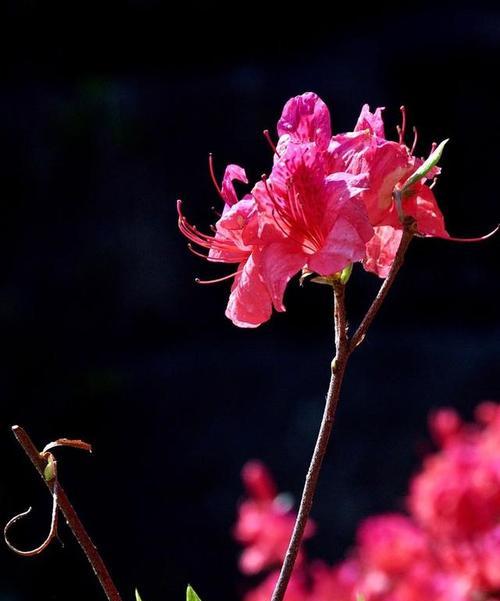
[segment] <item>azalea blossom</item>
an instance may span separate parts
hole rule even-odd
[[[276,487],[268,470],[262,463],[254,461],[249,463],[243,468],[242,476],[248,496],[241,502],[238,511],[238,519],[234,529],[234,535],[237,541],[244,545],[244,549],[240,559],[240,570],[246,574],[256,574],[267,568],[279,566],[284,557],[297,515],[291,509],[290,500],[277,494]],[[314,525],[310,520],[306,526],[305,535],[306,539],[314,533]]]
[[[398,141],[386,140],[381,107],[372,112],[365,104],[353,131],[332,135],[329,109],[315,93],[308,92],[290,99],[285,105],[277,125],[278,142],[273,148],[273,163],[269,173],[252,186],[251,194],[238,198],[233,181],[248,183],[245,171],[237,165],[228,165],[219,187],[210,162],[211,176],[225,206],[212,234],[204,234],[188,223],[178,203],[179,229],[198,249],[191,247],[193,252],[213,262],[234,264],[236,269],[227,276],[201,283],[212,283],[234,278],[225,315],[238,326],[254,328],[268,320],[274,310],[285,311],[284,296],[287,283],[299,272],[312,273],[324,278],[331,278],[356,262],[362,262],[365,268],[383,278],[388,276],[399,248],[406,218],[413,217],[416,234],[453,240],[446,231],[444,220],[435,198],[431,182],[441,173],[436,164],[444,142],[425,160],[414,155],[415,139],[411,149],[405,145],[405,113]]]
[[[220,188],[212,176],[218,192],[225,204],[222,215],[215,225],[213,235],[203,234],[187,222],[179,202],[178,206],[180,230],[193,244],[209,251],[205,257],[210,261],[237,264],[237,270],[228,276],[207,282],[211,283],[234,277],[226,314],[239,327],[255,327],[268,320],[274,308],[279,311],[285,311],[283,299],[286,286],[290,279],[304,268],[323,276],[332,276],[352,263],[365,259],[366,244],[374,235],[361,196],[367,177],[343,172],[332,173],[327,170],[326,152],[331,136],[329,112],[315,94],[310,93],[291,100],[286,105],[278,125],[281,135],[271,173],[256,184],[251,193],[238,200],[233,181],[248,182],[243,168],[233,165],[228,165]]]
[[[289,140],[284,154],[276,161],[270,176],[257,184],[252,192],[258,206],[260,235],[265,245],[262,252],[263,277],[268,284],[275,308],[284,311],[282,299],[286,285],[292,276],[304,267],[322,276],[330,276],[341,271],[349,264],[364,259],[366,243],[373,237],[373,231],[360,196],[363,189],[364,177],[358,177],[343,173],[328,174],[325,170],[325,163],[321,149],[314,143],[297,144]]]
[[[291,601],[357,601],[360,594],[368,601],[470,601],[476,599],[497,600],[500,587],[500,405],[488,402],[480,405],[476,411],[476,424],[464,424],[454,410],[443,409],[431,415],[430,430],[440,449],[427,457],[421,470],[411,481],[408,502],[409,514],[389,513],[367,518],[358,527],[355,545],[344,560],[332,566],[322,561],[308,559],[303,549],[299,568],[293,574],[289,593]],[[254,497],[268,503],[276,493],[275,485],[263,476],[266,472],[261,464],[250,464],[258,467],[257,472],[245,468],[244,478]],[[273,566],[268,562],[263,562],[263,581],[246,594],[245,601],[263,601],[269,598],[278,574],[267,570]],[[261,535],[268,536],[268,523],[257,519],[253,524],[252,537],[238,539],[246,546],[259,539],[259,528],[267,531]]]
[[[217,190],[225,203],[220,219],[216,222],[214,234],[202,234],[196,227],[189,224],[182,212],[181,201],[178,201],[179,228],[186,237],[197,246],[208,251],[207,255],[203,255],[197,250],[191,247],[194,253],[212,262],[236,264],[238,269],[228,276],[206,282],[198,281],[200,283],[214,283],[235,277],[225,315],[239,327],[255,327],[268,320],[273,309],[270,295],[261,275],[261,250],[257,238],[258,219],[255,201],[251,195],[246,195],[239,201],[232,181],[236,180],[244,183],[248,181],[244,170],[236,165],[228,165],[220,188],[213,177]]]

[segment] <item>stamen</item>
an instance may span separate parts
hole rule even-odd
[[[210,280],[202,280],[199,278],[195,278],[195,283],[203,285],[213,284],[225,281],[234,277],[242,273],[243,269],[240,269],[233,273],[216,279]]]
[[[247,257],[247,253],[236,245],[232,240],[221,237],[217,238],[211,235],[205,234],[197,230],[196,226],[189,224],[186,219],[182,214],[181,209],[182,203],[179,199],[177,203],[178,216],[178,226],[182,234],[192,242],[201,247],[210,250],[214,250],[231,254],[231,260],[226,259],[219,262],[240,262]],[[199,254],[202,258],[207,259],[205,255]],[[195,255],[197,251],[193,252],[194,248],[191,250]]]
[[[292,220],[285,214],[273,194],[267,180],[267,177],[264,173],[261,177],[269,197],[273,204],[272,213],[275,223],[285,236],[300,246],[316,254],[317,249],[308,245],[304,242],[300,242],[290,236],[290,232],[287,232],[279,222],[275,214],[275,210],[285,225],[290,229],[295,228],[301,230],[300,226]],[[304,235],[304,239],[308,237]]]
[[[275,154],[280,158],[280,156],[278,152],[277,151],[276,145],[273,142],[270,135],[269,130],[267,130],[267,129],[263,131],[263,134],[267,141],[269,145]]]
[[[212,181],[217,192],[220,197],[223,201],[224,203],[226,202],[219,185],[215,176],[213,164],[213,157],[212,153],[209,153],[209,170]]]
[[[189,251],[196,256],[202,258],[206,260],[208,259],[208,257],[202,253],[196,250],[191,243],[188,243],[187,246]]]
[[[404,105],[403,104],[400,108],[401,113],[402,117],[401,127],[399,129],[399,143],[402,144],[404,143],[404,140],[406,128],[406,110]]]
[[[432,236],[435,237],[454,242],[463,243],[471,243],[480,242],[488,239],[495,235],[500,229],[500,223],[496,228],[484,236],[472,238],[463,238],[448,236]]]
[[[412,131],[413,129],[414,137],[412,145],[410,152],[410,155],[413,155],[414,152],[416,147],[418,138],[418,134],[417,130],[415,126],[413,126]]]

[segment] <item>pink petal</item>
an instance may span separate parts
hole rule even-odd
[[[315,142],[321,147],[326,148],[329,142],[331,135],[331,130],[329,110],[323,101],[315,94],[310,91],[299,96],[292,98],[286,103],[277,127],[279,136],[289,135],[292,142]]]
[[[365,255],[366,242],[360,235],[358,230],[350,221],[341,216],[335,223],[328,235],[321,250],[310,256],[307,263],[309,269],[324,276],[329,276],[342,270],[350,263],[363,259]]]
[[[403,233],[402,229],[389,226],[379,226],[374,228],[375,236],[366,244],[366,258],[364,262],[364,266],[365,270],[375,273],[382,278],[386,278],[388,275],[398,249]]]
[[[411,196],[408,200],[403,203],[404,213],[413,216],[416,220],[419,233],[430,236],[449,237],[446,230],[443,216],[438,206],[433,192],[429,187],[422,184],[416,184]]]
[[[245,171],[242,167],[234,164],[229,164],[226,168],[222,181],[221,194],[227,204],[231,206],[238,202],[238,198],[233,184],[234,179],[243,183],[248,183]]]
[[[359,162],[359,158],[363,156],[370,148],[375,148],[376,145],[369,132],[364,130],[356,132],[349,132],[333,136],[328,147],[329,172],[342,171],[348,170],[352,173],[360,173],[361,170],[355,167]]]
[[[280,242],[275,242],[268,245],[262,250],[262,275],[270,294],[273,303],[276,310],[282,312],[286,310],[283,302],[283,298],[286,286],[288,282],[305,264],[306,260],[306,256],[301,247],[297,243],[287,240]]]
[[[370,112],[369,104],[365,104],[362,108],[361,112],[355,127],[354,131],[359,131],[367,129],[376,136],[381,138],[385,138],[384,126],[383,122],[382,113],[384,107],[377,108],[374,113]]]
[[[254,328],[260,325],[269,319],[272,313],[272,305],[269,293],[261,278],[255,259],[256,252],[254,251],[245,262],[240,265],[241,272],[235,277],[225,314],[237,327]]]

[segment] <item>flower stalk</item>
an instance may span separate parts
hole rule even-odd
[[[322,465],[328,446],[339,401],[342,384],[350,355],[364,339],[368,329],[383,303],[403,263],[406,252],[415,232],[415,222],[412,218],[405,220],[403,235],[390,271],[368,311],[352,338],[348,338],[348,328],[345,304],[345,285],[339,281],[333,282],[334,300],[334,317],[336,353],[331,365],[331,377],[322,419],[311,461],[307,473],[295,524],[275,588],[270,601],[283,601],[301,545],[305,529],[311,510]]]

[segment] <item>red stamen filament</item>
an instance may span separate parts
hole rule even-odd
[[[283,222],[285,226],[290,229],[297,229],[303,235],[305,239],[308,239],[314,243],[316,241],[310,239],[310,235],[306,233],[294,214],[288,215],[284,210],[284,209],[277,200],[273,193],[265,175],[263,175],[262,179],[269,197],[273,205],[273,215],[276,224],[283,233],[290,239],[304,248],[314,253],[319,249],[310,246],[304,242],[300,242],[290,236],[290,233],[285,230],[276,218],[274,211],[276,210],[276,212]],[[295,199],[295,195],[289,190],[289,196]],[[292,207],[293,212],[293,204]]]
[[[198,231],[196,227],[188,223],[186,219],[181,212],[181,202],[179,199],[177,206],[179,218],[178,223],[181,233],[198,246],[210,250],[214,250],[231,254],[231,259],[224,258],[223,262],[241,262],[249,255],[245,251],[237,247],[235,243],[230,240],[218,239],[213,236],[208,235]],[[194,254],[198,253],[195,250]],[[206,258],[204,255],[200,255]]]
[[[455,242],[462,243],[473,243],[483,241],[488,239],[495,235],[500,229],[500,223],[496,228],[484,236],[471,238],[463,238],[455,237],[447,236],[449,237],[439,236],[434,236],[436,237]]]
[[[404,143],[404,140],[406,128],[406,110],[404,105],[403,104],[400,108],[401,113],[402,117],[401,127],[398,129],[399,135],[399,143],[402,144]]]
[[[276,146],[272,140],[268,129],[267,131],[267,129],[263,131],[263,134],[266,140],[273,151],[278,157],[280,157],[279,152],[278,154]]]
[[[195,283],[203,285],[213,284],[225,281],[234,277],[242,273],[243,269],[240,269],[235,272],[225,276],[216,279],[210,280],[202,280],[199,278],[195,278]]]
[[[202,258],[206,260],[208,260],[208,257],[202,253],[196,250],[191,243],[188,243],[187,246],[189,251],[196,256]]]
[[[209,171],[211,179],[218,194],[225,204],[225,200],[220,187],[215,176],[213,164],[213,157],[211,152],[209,155]]]
[[[413,140],[412,146],[410,151],[410,155],[413,155],[416,147],[418,138],[418,134],[417,130],[415,126],[413,126],[414,139]]]

